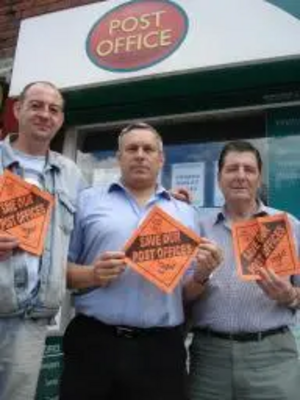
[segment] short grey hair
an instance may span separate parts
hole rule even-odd
[[[138,129],[150,131],[154,134],[157,141],[158,142],[159,150],[161,153],[163,150],[163,141],[161,136],[157,130],[152,126],[146,123],[141,121],[137,121],[130,124],[124,127],[121,131],[118,137],[118,148],[119,152],[121,149],[121,145],[123,137],[134,130]]]

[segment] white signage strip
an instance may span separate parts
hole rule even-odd
[[[184,73],[195,70],[219,68],[236,65],[299,57],[300,51],[300,20],[276,6],[264,0],[165,0],[129,1],[108,1],[66,10],[24,20],[21,24],[12,77],[10,96],[16,96],[27,83],[37,80],[50,80],[62,89],[73,89],[90,87],[122,81],[146,78],[150,76]],[[87,49],[87,40],[94,27],[93,39],[100,42],[95,44],[96,54],[106,56],[117,48],[112,45],[117,40],[118,49],[116,54],[111,54],[110,64],[99,62],[89,55]],[[120,69],[120,61],[124,54],[121,50],[132,54],[132,65],[127,68]],[[132,8],[131,20],[122,15],[123,6]],[[134,60],[146,56],[150,59],[142,65],[140,60],[136,65]],[[107,30],[106,43],[101,42],[101,34]],[[179,21],[174,26],[170,25],[173,17]],[[103,21],[98,33],[97,23]],[[156,47],[160,56],[154,56]],[[172,36],[177,38],[172,46]]]

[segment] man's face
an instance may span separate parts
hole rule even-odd
[[[256,197],[257,191],[261,183],[261,176],[255,155],[250,152],[236,152],[232,151],[227,154],[225,158],[223,167],[219,173],[219,185],[227,204],[243,201],[247,203],[255,201]]]
[[[63,108],[63,100],[59,92],[54,88],[46,84],[38,83],[28,89],[24,99],[16,103],[15,108],[15,115],[19,122],[19,135],[28,142],[42,142],[48,145],[61,127],[64,119]]]
[[[159,172],[163,165],[164,161],[163,153],[158,140],[154,133],[146,129],[135,129],[130,132],[126,133],[122,138],[118,154],[118,158],[122,174],[122,178],[125,184],[130,187],[150,187],[155,185]]]

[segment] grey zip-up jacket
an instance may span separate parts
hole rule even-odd
[[[66,286],[66,273],[67,257],[70,237],[74,224],[74,219],[78,194],[84,186],[82,176],[77,166],[72,161],[53,151],[49,151],[46,167],[44,173],[45,190],[54,196],[54,205],[45,241],[43,253],[41,257],[39,271],[39,282],[36,292],[28,295],[28,273],[27,258],[24,251],[18,249],[14,251],[12,256],[4,261],[0,261],[0,317],[9,317],[21,315],[27,318],[52,318],[58,310],[64,295]],[[0,142],[0,176],[6,168],[22,177],[22,170],[13,153],[10,143],[11,138],[7,137],[4,141]]]

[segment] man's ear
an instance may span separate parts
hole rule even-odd
[[[59,128],[60,130],[63,125],[65,120],[65,116],[64,112],[62,112],[61,119],[60,128]]]
[[[16,119],[19,120],[19,117],[21,105],[20,101],[16,101],[15,103],[14,101],[13,108],[13,112]]]
[[[164,152],[161,152],[161,167],[162,169],[165,163],[165,156]]]

